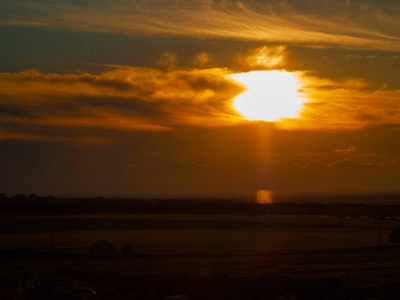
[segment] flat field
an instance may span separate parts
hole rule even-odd
[[[377,248],[379,240],[378,221],[365,218],[360,219],[289,216],[263,216],[257,217],[241,216],[137,215],[94,215],[89,216],[16,216],[4,218],[0,244],[3,255],[0,274],[2,294],[15,299],[18,290],[21,295],[30,291],[22,289],[35,279],[33,287],[50,276],[58,276],[67,269],[71,278],[78,278],[104,292],[106,286],[111,286],[120,298],[127,299],[139,290],[147,295],[144,299],[159,299],[165,296],[184,294],[194,299],[272,299],[289,294],[299,295],[299,288],[293,290],[294,286],[327,285],[325,292],[333,298],[350,293],[371,296],[371,289],[375,288],[375,293],[382,293],[383,286],[390,285],[391,290],[400,286],[400,248],[388,244],[388,233],[397,226],[397,221],[381,221],[381,248]],[[116,247],[117,255],[100,259],[92,258],[88,253],[91,244],[100,239],[108,240]],[[123,244],[133,244],[136,253],[128,257],[120,254]],[[37,254],[26,257],[17,254],[17,248],[33,249]],[[126,288],[120,288],[121,277],[125,278],[132,290],[127,295]],[[160,282],[170,282],[171,289],[160,287]],[[97,283],[106,276],[108,283]],[[318,299],[318,296],[304,299]],[[207,285],[208,293],[203,289]],[[237,286],[243,287],[236,291]]]

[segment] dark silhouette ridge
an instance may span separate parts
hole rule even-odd
[[[33,194],[27,198],[23,193],[10,198],[0,193],[0,211],[6,214],[21,213],[46,214],[59,214],[63,215],[82,214],[120,213],[139,214],[203,214],[244,215],[320,215],[357,218],[362,216],[376,218],[380,215],[395,218],[400,217],[400,204],[366,204],[369,203],[400,203],[400,195],[366,196],[359,196],[303,197],[281,198],[277,203],[269,204],[258,204],[253,202],[224,199],[128,199],[99,197],[95,198],[57,199],[52,196],[41,197]]]

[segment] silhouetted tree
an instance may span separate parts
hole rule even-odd
[[[92,257],[101,258],[109,258],[114,256],[116,252],[115,246],[111,243],[107,241],[103,240],[98,240],[92,244],[90,248],[90,252],[89,252]]]
[[[132,244],[128,243],[129,244],[124,244],[121,249],[121,254],[124,256],[130,256],[134,254],[135,252],[135,250]]]
[[[400,241],[400,228],[396,228],[398,229],[394,229],[389,236],[389,241],[393,243],[399,243]]]
[[[26,200],[27,198],[25,194],[18,194],[14,196],[13,199],[18,200]]]

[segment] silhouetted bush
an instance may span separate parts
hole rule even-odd
[[[115,246],[111,243],[107,241],[103,240],[98,240],[92,244],[90,248],[90,252],[89,252],[92,257],[101,258],[109,258],[114,256],[116,252]]]
[[[393,243],[399,243],[400,241],[400,228],[396,228],[398,229],[394,229],[389,236],[389,241]]]
[[[36,256],[36,251],[34,249],[27,247],[22,247],[17,249],[16,254],[19,257],[28,258],[32,258]]]
[[[135,252],[134,246],[132,244],[128,243],[129,244],[124,244],[121,249],[121,254],[124,256],[132,256]]]

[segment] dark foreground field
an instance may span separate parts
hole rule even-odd
[[[390,245],[387,238],[391,230],[398,227],[398,220],[377,221],[373,218],[340,218],[312,216],[242,216],[220,215],[167,215],[110,214],[106,215],[66,216],[10,215],[2,217],[0,237],[0,299],[140,299],[144,300],[175,299],[267,299],[400,299],[400,247]],[[97,239],[105,239],[115,246],[115,251],[100,256],[88,249]],[[122,251],[124,245],[132,245],[131,252]],[[381,248],[377,247],[379,234],[381,233]]]
[[[87,253],[62,254],[38,253],[29,257],[28,253],[2,252],[0,279],[0,299],[400,299],[400,247],[385,247],[380,249],[372,248],[314,251],[285,254],[272,253],[261,255],[174,255],[134,254],[130,257],[117,256],[104,259],[90,257]]]

